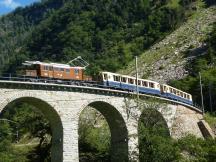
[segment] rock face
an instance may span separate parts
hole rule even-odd
[[[207,34],[211,32],[213,22],[216,22],[216,6],[214,6],[209,8],[200,10],[191,18],[184,24],[172,33],[166,37],[161,41],[152,46],[149,50],[145,52],[138,58],[139,77],[151,79],[163,83],[169,82],[170,80],[174,80],[183,78],[189,74],[185,67],[192,60],[198,56],[206,54],[206,45],[204,41],[207,36]],[[127,67],[129,68],[120,72],[126,74],[135,75],[135,69],[134,62]]]
[[[203,138],[203,136],[198,125],[198,124],[203,117],[202,114],[196,112],[189,109],[185,109],[184,107],[179,105],[177,108],[175,116],[175,119],[172,128],[172,137],[178,139],[185,136],[189,134],[192,134],[198,137]]]

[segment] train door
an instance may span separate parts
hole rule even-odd
[[[102,77],[103,83],[105,86],[109,86],[108,78],[108,74],[106,73],[102,73]]]

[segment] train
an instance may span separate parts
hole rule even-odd
[[[102,84],[107,87],[111,87],[117,89],[125,90],[130,91],[137,91],[137,88],[139,93],[147,94],[152,95],[160,96],[161,97],[170,99],[181,102],[191,105],[193,105],[192,95],[188,93],[182,91],[178,89],[171,86],[165,84],[161,84],[157,82],[149,80],[143,79],[142,79],[125,75],[118,74],[109,72],[101,72],[102,78]]]
[[[91,77],[84,74],[84,68],[80,66],[74,67],[69,66],[71,65],[66,64],[52,63],[48,63],[37,61],[26,61],[23,63],[24,67],[24,75],[30,77],[34,78],[35,77],[51,79],[58,80],[74,80],[78,81],[85,80],[92,80],[92,78]]]
[[[144,79],[136,78],[131,76],[125,75],[109,72],[101,72],[97,80],[93,80],[91,76],[85,75],[84,72],[85,68],[79,66],[75,67],[71,67],[70,65],[66,64],[50,63],[46,63],[38,61],[26,61],[22,64],[25,66],[25,77],[28,77],[32,79],[37,78],[42,78],[45,80],[50,80],[55,81],[59,83],[59,81],[66,84],[73,84],[75,83],[79,85],[96,86],[106,88],[117,89],[125,91],[137,92],[137,89],[139,93],[144,94],[154,95],[165,98],[185,103],[186,104],[193,105],[192,95],[173,87],[166,84],[161,84],[155,81]]]

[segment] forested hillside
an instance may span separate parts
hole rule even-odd
[[[31,35],[29,35],[41,21],[50,15],[55,10],[61,7],[63,2],[59,0],[58,1],[50,0],[48,1],[44,1],[41,3],[36,3],[30,6],[28,6],[24,8],[20,7],[11,13],[8,14],[0,17],[0,71],[1,73],[4,69],[7,70],[10,65],[16,66],[20,59],[23,60],[28,59],[22,53],[21,51],[26,41],[26,39]]]
[[[216,107],[215,98],[216,97],[215,90],[216,87],[215,84],[216,75],[215,70],[215,43],[214,45],[216,29],[215,31],[216,23],[216,5],[209,6],[211,7],[201,8],[196,12],[183,24],[179,28],[172,32],[163,39],[161,41],[157,42],[147,50],[142,53],[138,59],[139,75],[142,78],[146,78],[156,80],[161,83],[167,83],[192,94],[193,98],[195,104],[201,105],[199,74],[200,73],[202,77],[202,81],[204,97],[204,102],[205,110],[207,111],[216,112],[215,105]],[[133,75],[135,74],[135,67],[134,62],[131,62],[126,68],[119,71],[121,73]]]
[[[8,15],[4,16],[0,19],[1,41],[1,65],[5,72],[15,72],[16,67],[20,65],[25,60],[55,61],[56,62],[67,62],[79,55],[88,61],[91,65],[88,69],[92,75],[101,70],[115,71],[126,66],[134,57],[135,55],[139,55],[153,43],[163,37],[183,23],[192,12],[198,8],[200,4],[200,0],[137,0],[133,1],[129,0],[108,0],[97,1],[91,0],[87,1],[83,0],[79,1],[74,1],[66,0],[62,2],[61,1],[47,0],[22,9],[20,8]]]

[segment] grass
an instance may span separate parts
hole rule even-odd
[[[167,5],[167,7],[172,8],[177,8],[181,5],[179,5],[180,0],[170,0]]]
[[[214,114],[206,113],[204,116],[205,121],[208,123],[213,130],[216,130],[216,114]]]

